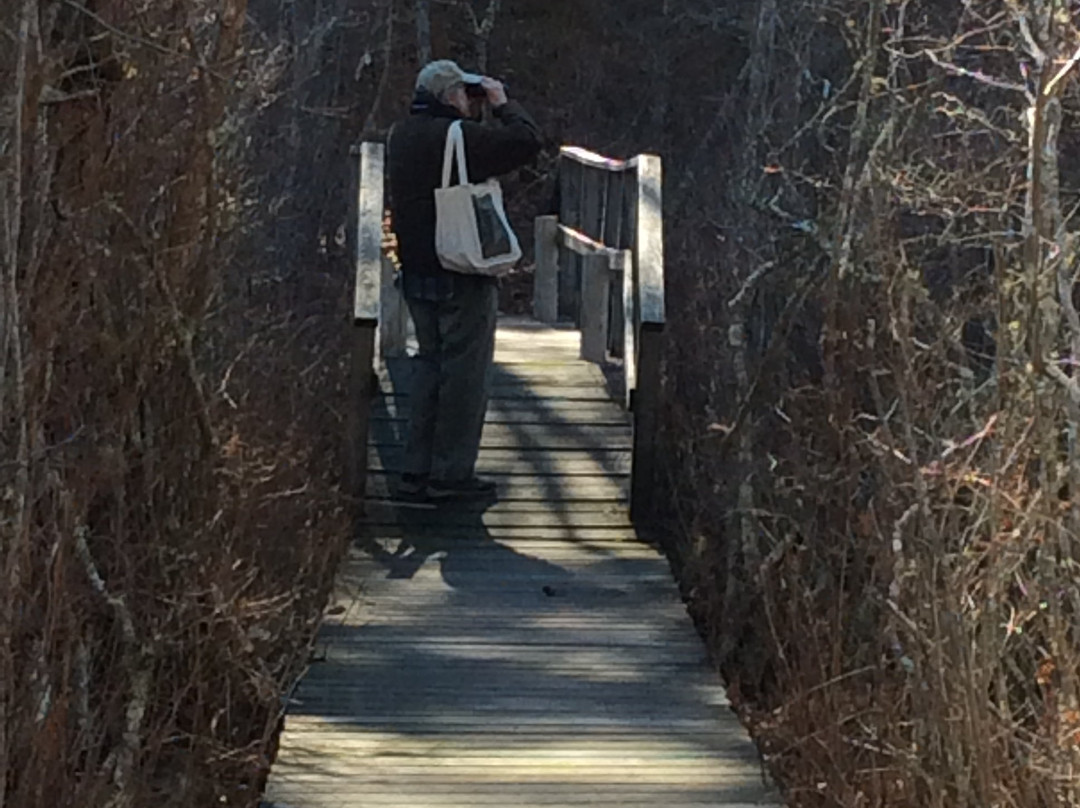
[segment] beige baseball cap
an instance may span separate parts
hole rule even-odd
[[[447,90],[456,85],[477,85],[482,83],[483,77],[477,74],[466,72],[452,60],[439,60],[431,62],[421,69],[417,78],[416,89],[424,89],[438,97],[442,96]]]

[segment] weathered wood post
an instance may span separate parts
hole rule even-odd
[[[584,256],[580,259],[581,272],[578,325],[581,332],[581,357],[591,362],[604,363],[607,358],[607,327],[610,286],[609,257],[601,253]],[[599,245],[604,245],[604,211],[610,168],[581,162],[582,188],[582,204],[579,230]]]
[[[634,285],[634,250],[624,250],[621,295],[621,315],[620,319],[622,330],[620,334],[625,402],[626,409],[633,411],[633,397],[637,384],[637,310]]]
[[[538,216],[535,221],[535,248],[536,262],[534,276],[534,316],[540,323],[553,324],[558,321],[559,287],[559,265],[558,216]]]
[[[376,142],[365,142],[360,146],[357,203],[355,291],[352,324],[353,331],[350,382],[351,399],[347,419],[347,480],[350,492],[362,502],[365,491],[367,475],[367,448],[372,404],[377,386],[375,367],[376,334],[380,316],[382,267],[382,225],[384,206],[384,145]]]
[[[612,172],[608,179],[607,192],[604,211],[604,242],[608,247],[623,250],[631,247],[629,240],[630,233],[623,227],[624,191],[626,170],[623,165],[619,170]],[[615,358],[623,358],[624,308],[622,304],[623,280],[623,271],[631,266],[631,262],[621,258],[613,264],[611,275],[611,290],[609,294],[609,323],[608,327],[609,339],[608,351]]]
[[[578,229],[596,242],[605,243],[604,234],[604,209],[607,186],[607,179],[608,169],[592,165],[581,164],[582,178],[582,199],[580,223]]]
[[[561,247],[559,251],[558,310],[559,318],[579,324],[581,269],[580,256],[574,252]],[[560,203],[559,221],[563,225],[576,230],[580,229],[582,194],[583,189],[581,164],[564,154],[559,159]]]
[[[657,155],[641,155],[636,160],[636,190],[635,265],[637,320],[636,388],[633,400],[633,462],[631,486],[631,518],[635,521],[646,521],[656,513],[652,496],[656,490],[659,450],[657,435],[661,397],[661,352],[663,331],[665,323],[663,220],[662,205],[662,161]]]
[[[600,252],[584,257],[582,265],[581,314],[581,359],[596,363],[604,363],[607,358],[607,337],[608,313],[610,289],[611,259],[607,253]]]

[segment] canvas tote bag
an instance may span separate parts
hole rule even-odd
[[[496,276],[505,273],[519,261],[522,255],[518,240],[507,219],[503,204],[501,185],[494,178],[479,184],[469,184],[462,121],[454,121],[448,129],[443,166],[442,187],[435,190],[436,214],[436,250],[441,264],[446,269],[465,274]],[[456,158],[459,185],[451,185],[452,170]]]

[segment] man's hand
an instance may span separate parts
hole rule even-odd
[[[481,83],[481,85],[487,94],[488,101],[494,107],[498,107],[506,104],[508,100],[506,92],[503,83],[495,79],[488,77],[484,77]]]

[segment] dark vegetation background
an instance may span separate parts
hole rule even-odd
[[[1077,569],[1080,319],[1074,306],[1077,168],[1074,4],[1060,0],[712,0],[352,0],[5,0],[0,7],[0,368],[0,807],[254,804],[271,761],[281,708],[304,663],[352,512],[337,475],[344,428],[353,142],[380,134],[404,110],[424,50],[503,76],[550,134],[550,149],[507,185],[519,233],[549,204],[558,143],[573,143],[618,157],[651,150],[664,155],[669,322],[665,348],[666,546],[735,701],[794,806],[1058,806],[1080,804]],[[528,268],[504,285],[504,309],[528,310]]]

